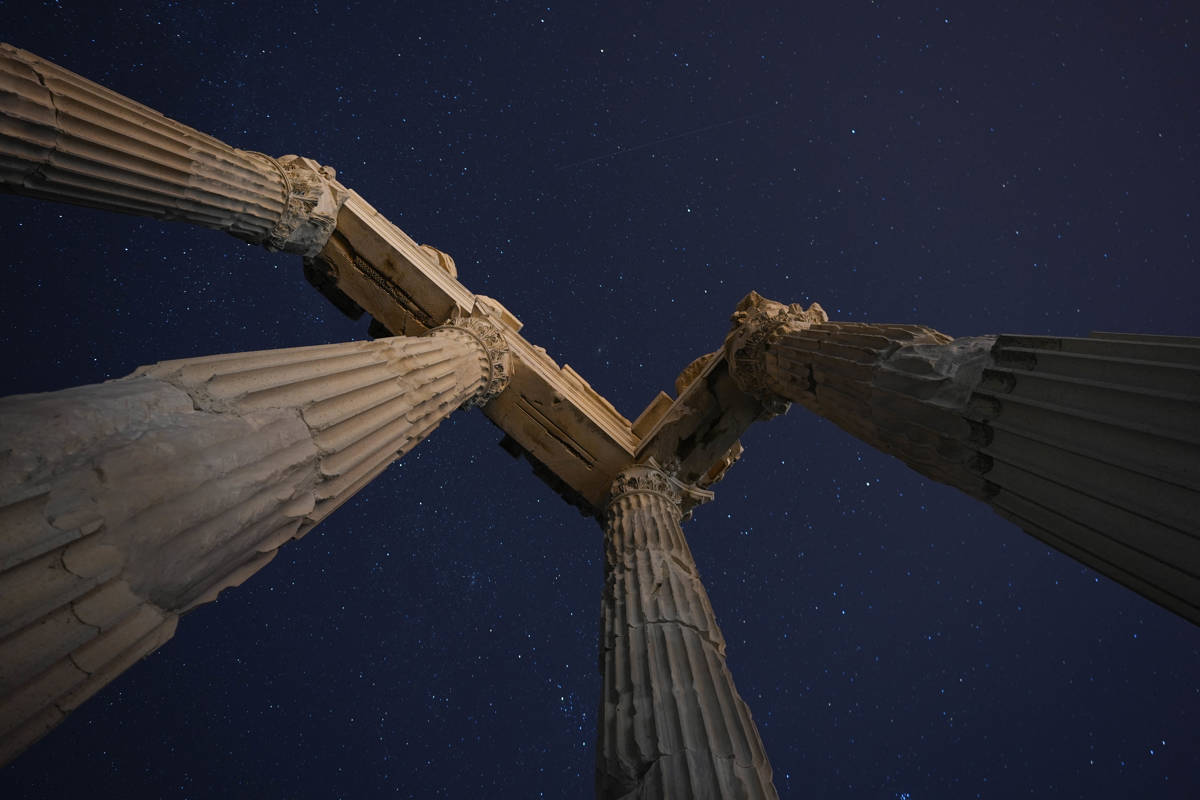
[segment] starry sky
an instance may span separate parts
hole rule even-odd
[[[983,3],[527,2],[25,2],[0,2],[0,36],[240,148],[317,158],[413,237],[451,253],[468,288],[498,298],[525,323],[523,335],[578,371],[631,419],[694,358],[719,346],[736,302],[751,289],[783,302],[820,302],[835,320],[924,323],[954,336],[1007,332],[1077,336],[1099,329],[1197,335],[1200,118],[1195,16],[1183,4],[1141,0]],[[502,434],[475,410],[455,416],[360,495],[246,584],[182,619],[178,633],[0,774],[0,795],[10,799],[71,796],[172,797],[586,797],[592,794],[602,533],[496,446]],[[756,718],[784,798],[1115,797],[1193,798],[1200,795],[1200,630],[1041,544],[976,502],[924,479],[800,408],[746,433],[746,454],[685,528],[728,644],[729,667]],[[3,394],[46,391],[114,378],[161,359],[366,338],[366,320],[348,321],[304,282],[298,257],[269,253],[216,232],[8,196],[1,197]]]

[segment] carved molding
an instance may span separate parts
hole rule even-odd
[[[447,253],[437,248],[427,244],[422,244],[418,247],[431,261],[450,275],[450,277],[457,279],[458,275],[456,265],[454,259]]]
[[[766,418],[786,412],[790,403],[770,390],[765,357],[766,350],[777,340],[784,330],[804,329],[828,321],[828,316],[820,305],[814,302],[806,309],[800,304],[787,305],[766,299],[756,292],[751,292],[740,302],[731,318],[732,328],[726,339],[725,346],[730,373],[742,390],[759,398],[764,406]]]
[[[482,349],[488,368],[488,374],[481,388],[463,404],[463,408],[482,407],[506,389],[511,380],[512,362],[510,347],[498,324],[484,317],[462,317],[449,320],[446,324],[431,331],[429,335],[441,335],[457,337],[475,343]]]
[[[263,244],[268,250],[295,253],[305,256],[315,256],[322,250],[336,226],[338,213],[349,195],[349,191],[336,180],[336,170],[328,166],[322,166],[312,159],[294,155],[286,155],[277,159],[261,153],[246,151],[269,162],[283,177],[285,201],[284,209]]]

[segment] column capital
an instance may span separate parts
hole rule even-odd
[[[785,412],[790,404],[770,389],[765,362],[765,354],[770,345],[786,330],[804,329],[828,321],[828,316],[820,305],[814,302],[806,309],[800,304],[785,305],[765,298],[753,291],[740,301],[731,319],[732,326],[725,342],[726,357],[731,376],[742,390],[757,397],[762,401],[769,416],[774,416]]]
[[[484,406],[507,388],[511,379],[512,365],[511,350],[499,324],[485,316],[451,318],[443,325],[430,331],[427,335],[438,335],[454,337],[474,343],[481,348],[488,367],[488,373],[482,386],[462,407],[467,408]]]
[[[336,180],[336,170],[328,166],[323,166],[312,159],[294,155],[287,155],[277,158],[247,150],[250,155],[266,160],[282,177],[284,184],[284,209],[262,244],[269,250],[296,253],[306,257],[314,256],[322,250],[336,226],[338,213],[350,192]]]
[[[658,495],[674,506],[683,520],[690,518],[691,510],[697,506],[710,501],[715,497],[713,492],[683,483],[674,476],[670,465],[662,467],[652,458],[645,462],[631,465],[617,474],[611,486],[608,502],[605,507],[605,515],[610,514],[614,504],[625,496],[641,493]]]

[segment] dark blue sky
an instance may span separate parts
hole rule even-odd
[[[1200,134],[1196,23],[1180,2],[835,3],[782,12],[752,3],[303,3],[134,3],[0,2],[0,36],[241,148],[316,157],[416,239],[452,253],[468,288],[498,298],[525,323],[524,335],[574,367],[630,419],[692,359],[719,346],[735,303],[751,289],[784,302],[818,300],[836,320],[925,323],[955,336],[1003,332],[1084,335],[1091,329],[1200,334],[1197,252]],[[183,619],[176,636],[0,774],[2,796],[243,797],[579,797],[591,796],[602,534],[496,446],[502,434],[473,411],[454,418],[396,467],[245,585]],[[1200,792],[1200,630],[1054,552],[954,490],[928,482],[799,409],[748,432],[745,455],[686,529],[729,647],[729,666],[759,725],[784,798],[1196,797]],[[158,359],[364,338],[365,323],[346,320],[303,281],[299,259],[251,248],[219,233],[2,196],[4,394],[51,390],[120,376]]]

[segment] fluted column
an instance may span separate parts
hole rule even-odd
[[[680,525],[680,486],[652,464],[631,467],[617,477],[604,516],[606,564],[602,617],[601,663],[603,682],[597,750],[597,796],[601,798],[775,798],[772,772],[749,710],[737,691],[725,661],[725,644]]]
[[[0,399],[0,661],[0,764],[8,760],[126,668],[171,637],[178,615],[239,584],[270,561],[283,543],[304,534],[428,434],[456,407],[486,403],[506,386],[510,361],[502,334],[487,320],[469,318],[432,331],[429,335],[177,360],[142,368],[125,379],[44,394]]]
[[[321,250],[335,226],[338,210],[348,194],[331,169],[297,156],[272,157],[232,147],[26,51],[0,43],[0,190],[132,214],[185,222],[226,231],[239,238],[274,249],[313,256]]]
[[[740,303],[726,347],[735,377],[745,390],[779,401],[799,403],[934,480],[950,484],[985,502],[1037,538],[1200,625],[1200,339],[1129,334],[1094,334],[1089,338],[999,335],[955,339],[920,326],[828,322],[820,307],[784,306],[752,294]]]

